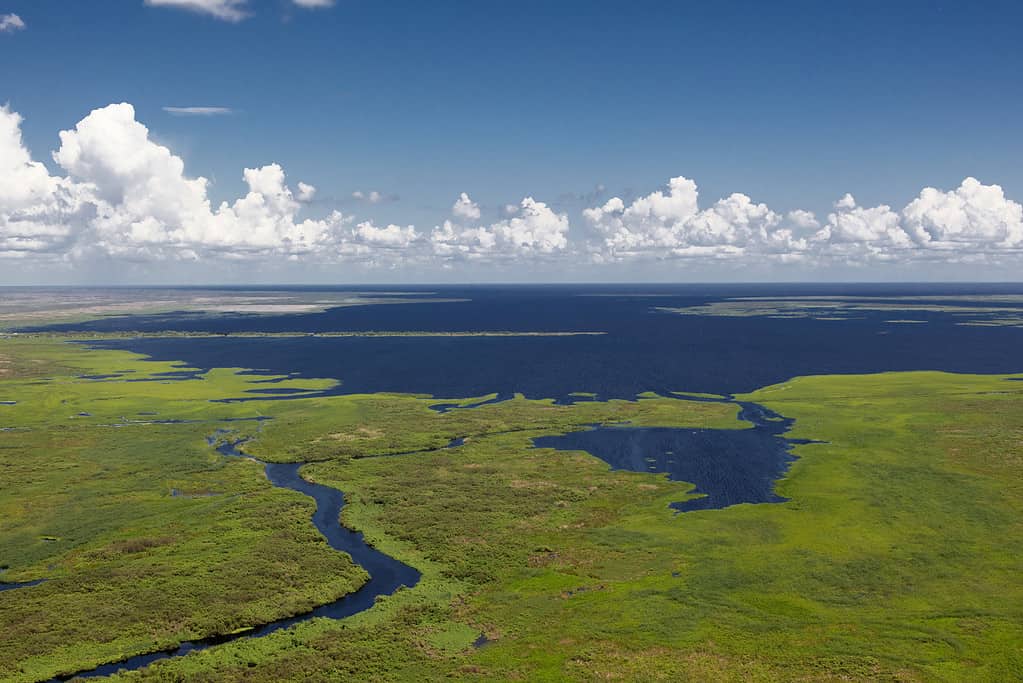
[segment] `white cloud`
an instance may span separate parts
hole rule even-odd
[[[782,217],[761,203],[754,203],[746,194],[734,193],[704,210],[699,209],[697,185],[691,179],[676,176],[669,181],[667,192],[659,191],[638,198],[628,205],[619,197],[613,197],[601,206],[583,210],[584,217],[595,230],[601,242],[602,260],[642,256],[731,258],[759,250],[765,253],[803,251],[806,242],[798,238],[794,229],[813,219],[804,212],[794,215],[793,226],[783,225]]]
[[[471,200],[468,194],[463,192],[455,202],[452,207],[452,213],[456,218],[468,220],[478,220],[481,215],[480,206]]]
[[[301,204],[314,198],[316,187],[301,181],[296,192],[291,191],[282,168],[274,163],[242,172],[248,192],[234,201],[214,206],[209,197],[209,180],[186,175],[184,161],[167,148],[153,141],[147,128],[136,120],[134,107],[122,102],[93,111],[70,130],[62,131],[53,160],[67,175],[54,178],[42,164],[34,161],[22,143],[19,114],[0,107],[0,256],[73,259],[107,256],[137,260],[172,259],[306,259],[326,263],[357,260],[381,266],[428,255],[428,246],[413,226],[360,224],[336,211],[320,219],[300,219]]]
[[[351,196],[354,200],[371,204],[380,204],[393,202],[397,202],[400,198],[398,194],[394,193],[384,193],[377,191],[364,191],[358,190],[351,193]]]
[[[956,249],[981,250],[1023,247],[1023,206],[1005,197],[1002,188],[997,185],[984,185],[974,178],[968,176],[957,189],[947,192],[928,187],[902,211],[902,216],[907,230],[917,244],[928,248],[949,250]]]
[[[24,30],[26,25],[19,15],[11,13],[9,14],[0,15],[0,33],[11,33],[18,30]]]
[[[876,260],[898,262],[920,260],[955,262],[986,257],[997,258],[1023,251],[1023,206],[1005,197],[999,185],[985,185],[969,176],[955,189],[947,192],[928,187],[898,213],[885,204],[870,208],[860,207],[853,197],[847,194],[835,204],[835,211],[829,215],[827,224],[813,237],[818,249],[823,257],[851,262]]]
[[[698,211],[696,183],[682,176],[669,180],[668,192],[657,191],[635,200],[627,206],[620,197],[612,197],[601,206],[583,210],[583,216],[603,238],[606,249],[614,254],[620,252],[627,254],[656,250],[671,249],[681,244],[680,234],[686,222],[694,217]]]
[[[178,8],[209,15],[227,21],[238,22],[250,16],[248,0],[144,0],[146,5]],[[305,9],[313,9],[328,8],[334,6],[336,0],[290,0],[295,6]]]
[[[360,201],[367,201],[370,203],[378,203],[384,200],[384,195],[377,191],[365,192],[361,191],[355,191],[351,194],[353,198]]]
[[[807,231],[816,231],[820,226],[819,222],[816,217],[812,212],[800,209],[796,209],[788,212],[786,218],[788,224],[797,229]]]
[[[161,108],[166,112],[174,116],[208,116],[229,115],[235,112],[230,108],[203,106],[179,107],[166,106]]]
[[[205,178],[187,176],[184,161],[169,149],[153,141],[146,126],[136,120],[134,107],[122,102],[93,111],[70,130],[62,131],[53,160],[67,175],[53,178],[42,164],[33,161],[21,141],[20,116],[4,108],[0,117],[0,213],[3,229],[0,251],[8,255],[50,251],[75,258],[103,255],[136,259],[177,259],[278,257],[315,259],[320,261],[361,260],[377,264],[445,257],[453,250],[478,258],[554,253],[567,247],[568,219],[528,197],[513,217],[482,228],[458,228],[458,234],[435,243],[410,226],[355,222],[337,211],[321,219],[299,219],[300,207],[315,196],[316,187],[300,181],[295,192],[288,186],[283,169],[277,163],[244,170],[243,177],[249,191],[240,199],[214,206],[209,197],[210,182]],[[478,217],[478,209],[466,195],[456,205],[463,218]],[[375,191],[357,195],[374,204],[390,198]]]
[[[321,220],[297,220],[300,205],[286,184],[283,169],[275,164],[243,171],[243,177],[250,191],[230,205],[226,201],[214,210],[208,197],[208,181],[202,177],[190,178],[184,174],[184,160],[149,139],[149,130],[135,119],[134,107],[125,103],[94,110],[72,130],[60,132],[61,146],[52,156],[68,174],[68,178],[91,194],[91,215],[82,221],[83,234],[76,251],[94,251],[136,258],[195,258],[219,253],[234,258],[258,255],[328,254],[340,239],[347,222],[338,212]]]
[[[887,243],[902,246],[908,246],[909,242],[908,236],[901,228],[898,215],[885,205],[869,208],[860,207],[849,193],[834,204],[835,211],[828,216],[828,222],[818,235],[818,239],[838,243]]]
[[[30,153],[23,143],[20,126],[22,117],[3,105],[0,109],[0,254],[7,256],[25,256],[31,253],[51,253],[64,247],[71,237],[72,226],[64,217],[79,210],[81,191],[65,179],[52,177],[44,165],[32,160]]]
[[[384,227],[377,227],[371,222],[362,222],[355,227],[354,234],[362,244],[376,245],[391,248],[403,248],[411,245],[421,238],[413,226],[402,227],[397,225],[391,224]]]
[[[828,222],[814,236],[813,241],[823,255],[853,263],[868,260],[894,260],[903,251],[911,247],[912,243],[901,225],[899,215],[886,205],[868,208],[860,207],[854,197],[848,193],[834,204],[834,211],[828,215]]]
[[[21,116],[3,105],[0,109],[0,207],[9,210],[19,210],[48,202],[55,190],[58,182],[56,178],[51,178],[45,166],[41,163],[32,161],[29,151],[24,147],[20,127],[22,120]]]
[[[1016,265],[1023,256],[1023,206],[1005,196],[1003,188],[968,178],[952,190],[926,188],[900,211],[887,205],[861,206],[851,194],[842,196],[824,220],[803,209],[780,212],[741,193],[733,193],[701,209],[696,183],[684,177],[671,178],[667,187],[627,202],[617,196],[582,212],[591,235],[571,237],[568,215],[530,197],[507,207],[501,220],[481,224],[482,209],[464,192],[451,205],[452,218],[426,232],[409,225],[361,220],[338,212],[310,217],[303,212],[315,210],[316,186],[301,181],[290,186],[283,169],[274,162],[241,172],[247,189],[241,197],[217,204],[210,198],[211,184],[205,177],[187,175],[184,160],[154,140],[129,103],[98,108],[60,136],[60,145],[52,155],[55,172],[33,158],[22,139],[20,115],[0,106],[0,257],[75,263],[96,256],[138,260],[175,259],[275,259],[327,264],[357,262],[373,266],[408,264],[448,267],[460,262],[503,264],[553,261],[568,265],[587,255],[596,262],[648,259],[683,259],[689,262],[726,260],[738,264],[798,262],[810,267],[888,263],[895,267],[907,264],[991,263]],[[397,198],[377,191],[358,192],[352,196],[372,205]]]
[[[544,203],[536,201],[531,197],[526,197],[521,201],[519,214],[509,219],[492,225],[490,229],[499,239],[517,251],[524,252],[553,253],[567,248],[567,235],[569,228],[569,220],[565,214],[557,214]]]
[[[434,253],[445,259],[506,259],[520,257],[548,256],[567,250],[569,223],[566,214],[557,214],[542,202],[535,201],[532,197],[526,197],[521,202],[514,216],[487,226],[465,227],[448,220],[433,229],[430,240]],[[455,208],[463,198],[469,200],[464,193]]]
[[[145,0],[145,4],[150,6],[178,8],[209,15],[222,20],[236,22],[243,20],[248,16],[247,7],[248,0]]]
[[[976,260],[978,256],[996,258],[1023,251],[1023,206],[1005,197],[1002,188],[967,178],[958,189],[946,193],[929,187],[899,213],[886,205],[863,207],[848,193],[837,201],[823,226],[813,213],[798,208],[782,215],[738,192],[705,209],[699,209],[697,185],[686,177],[671,178],[666,191],[657,191],[628,203],[615,196],[602,205],[582,211],[598,239],[589,249],[595,262],[641,258],[768,259],[785,262],[798,261],[820,266],[836,263],[849,264]]]

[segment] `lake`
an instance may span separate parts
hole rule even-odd
[[[46,329],[95,331],[292,332],[425,331],[605,332],[595,336],[452,337],[131,338],[92,342],[95,347],[137,351],[162,360],[177,360],[194,367],[249,367],[272,373],[335,378],[342,382],[337,392],[412,392],[452,398],[519,392],[531,398],[571,399],[572,392],[590,392],[601,398],[631,398],[642,391],[740,393],[802,375],[926,369],[976,373],[1002,373],[1022,371],[1023,327],[967,325],[997,314],[956,312],[953,308],[969,305],[1010,312],[1022,307],[997,298],[1023,294],[1023,285],[814,285],[618,285],[431,287],[418,289],[425,302],[336,308],[316,313],[282,315],[176,314],[107,317],[92,322],[50,326]],[[845,318],[682,315],[661,310],[698,306],[743,297],[808,297],[857,296],[885,298],[887,305],[945,306],[952,310],[864,310]],[[380,292],[383,288],[348,288],[344,291]]]

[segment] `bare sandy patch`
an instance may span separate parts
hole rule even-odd
[[[365,426],[359,426],[352,432],[341,432],[328,434],[326,438],[332,439],[332,440],[345,442],[380,438],[384,435],[383,431]]]

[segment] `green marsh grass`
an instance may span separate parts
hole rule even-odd
[[[379,600],[374,608],[343,621],[313,620],[259,639],[244,639],[118,676],[123,679],[221,681],[337,680],[1002,681],[1023,679],[1023,385],[1004,377],[917,373],[800,378],[744,396],[797,421],[791,436],[825,442],[796,446],[798,458],[777,489],[789,502],[675,514],[667,505],[691,496],[691,485],[653,474],[613,471],[589,454],[531,448],[531,438],[601,423],[738,428],[735,405],[657,397],[564,406],[521,398],[439,415],[430,404],[471,400],[376,394],[223,404],[209,399],[242,396],[253,378],[223,369],[184,382],[91,382],[73,377],[130,368],[137,377],[172,368],[121,352],[102,352],[41,340],[3,340],[0,349],[10,371],[0,381],[2,425],[18,430],[0,433],[0,544],[5,580],[50,579],[35,588],[0,593],[0,678],[29,681],[210,633],[227,633],[338,597],[361,583],[363,573],[325,546],[307,521],[313,505],[297,494],[270,488],[256,464],[217,457],[204,441],[229,418],[271,416],[272,421],[225,423],[255,439],[244,447],[262,460],[311,461],[302,475],[346,492],[342,523],[365,532],[368,542],[424,572],[419,586]],[[201,423],[110,427],[121,416],[145,412]],[[278,386],[327,388],[330,381],[287,380]],[[459,448],[440,449],[456,436],[467,439]]]

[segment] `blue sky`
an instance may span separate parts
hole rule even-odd
[[[319,219],[335,208],[356,222],[415,227],[423,234],[442,224],[462,191],[472,196],[484,228],[509,218],[505,206],[531,196],[568,220],[569,246],[553,251],[574,252],[570,269],[583,279],[634,279],[654,271],[658,279],[728,278],[737,272],[716,252],[692,252],[691,241],[630,240],[651,225],[624,221],[630,236],[611,257],[583,241],[605,242],[621,226],[588,222],[580,212],[618,195],[626,206],[682,175],[699,184],[701,210],[737,191],[779,214],[807,209],[824,228],[834,203],[850,192],[859,208],[889,205],[897,214],[928,185],[950,193],[968,177],[1003,188],[1007,203],[1023,198],[1023,94],[1021,90],[1023,5],[1015,2],[503,2],[381,2],[338,0],[332,6],[308,9],[287,0],[250,0],[237,6],[249,16],[237,21],[140,0],[0,0],[0,15],[16,14],[25,26],[0,33],[0,100],[20,115],[23,146],[57,178],[66,174],[49,156],[61,143],[56,134],[110,103],[130,102],[152,140],[183,159],[185,176],[208,178],[211,204],[234,201],[248,191],[241,169],[279,163],[294,191],[298,179],[317,187],[302,216]],[[316,261],[316,279],[482,279],[498,260],[500,279],[534,279],[566,270],[545,257],[505,250],[498,258],[392,257],[349,268]],[[788,267],[774,262],[761,273],[766,279],[964,277],[990,269],[931,257],[898,260],[902,268],[830,258]],[[74,280],[94,254],[77,265],[0,265],[15,280],[41,276]],[[1004,248],[984,261],[1010,280],[1018,265]],[[961,226],[950,242],[947,226],[939,241],[976,249],[977,229]],[[171,115],[164,107],[217,107],[232,111],[214,116]],[[678,233],[683,215],[646,217]],[[1001,244],[1015,211],[1000,206]],[[175,280],[173,260],[160,256],[160,271]],[[180,278],[202,277],[202,265],[181,268]],[[380,192],[383,202],[357,201],[357,192]],[[83,227],[76,254],[90,251]]]

